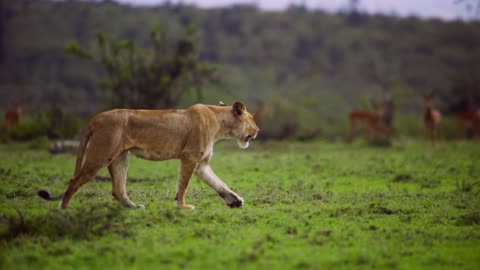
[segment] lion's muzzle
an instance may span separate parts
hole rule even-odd
[[[250,142],[251,139],[255,139],[257,136],[259,132],[259,130],[257,127],[256,130],[252,133],[247,135],[245,139],[245,142]]]

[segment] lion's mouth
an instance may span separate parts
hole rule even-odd
[[[251,139],[255,139],[256,135],[247,135],[245,139],[245,142],[250,142]]]

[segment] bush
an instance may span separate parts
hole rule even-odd
[[[84,123],[80,118],[70,115],[61,115],[60,119],[55,119],[52,113],[42,112],[31,116],[27,115],[22,117],[21,122],[16,126],[2,133],[1,141],[5,142],[10,140],[17,141],[28,141],[44,137],[43,141],[44,143],[46,137],[51,138],[65,138],[63,139],[73,138],[78,133]]]
[[[84,208],[68,211],[64,211],[55,209],[48,212],[44,215],[27,215],[16,207],[16,214],[12,214],[8,215],[2,214],[0,221],[3,230],[0,233],[0,240],[13,240],[25,236],[45,236],[51,239],[71,238],[84,239],[97,238],[108,233],[116,233],[123,236],[131,236],[132,232],[130,230],[131,226],[126,221],[124,209],[118,205],[114,206],[108,204],[104,205]]]
[[[443,118],[439,128],[439,135],[441,139],[454,139],[463,138],[464,136],[464,130],[460,129],[458,121],[456,117],[451,116],[449,117],[445,117]]]
[[[372,147],[390,147],[392,146],[392,142],[391,140],[381,136],[377,136],[372,139],[368,141],[368,145]]]
[[[72,138],[76,135],[78,134],[84,123],[83,122],[80,118],[70,115],[66,115],[61,123],[55,126],[51,126],[50,134],[54,134],[59,137],[64,138]]]
[[[417,114],[407,114],[403,115],[399,115],[394,119],[393,126],[394,137],[402,136],[409,137],[426,137],[427,135],[426,129],[423,122],[423,115]]]
[[[50,125],[50,121],[45,113],[41,113],[36,115],[33,117],[26,116],[22,118],[22,121],[16,126],[8,130],[8,138],[12,140],[21,141],[31,140],[42,136],[46,136],[48,133]]]
[[[34,139],[30,142],[29,147],[32,149],[49,149],[50,147],[50,143],[49,139],[45,136],[41,136]]]

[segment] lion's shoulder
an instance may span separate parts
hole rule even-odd
[[[201,104],[195,104],[193,105],[188,108],[187,107],[187,111],[198,112],[206,112],[204,111],[209,110],[209,105]]]
[[[214,119],[215,117],[215,110],[213,110],[211,105],[199,104],[195,104],[188,108],[186,111],[191,117],[196,118],[209,118]]]

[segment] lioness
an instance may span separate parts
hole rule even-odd
[[[229,207],[241,207],[244,201],[223,182],[215,174],[209,165],[213,152],[213,146],[219,139],[235,139],[241,148],[247,148],[251,139],[256,138],[259,129],[243,103],[237,101],[231,106],[225,106],[222,101],[219,106],[196,104],[185,110],[140,110],[118,109],[100,113],[93,117],[82,131],[80,145],[78,149],[75,172],[63,194],[57,197],[51,197],[47,191],[41,189],[37,194],[47,200],[62,200],[60,207],[66,208],[75,192],[101,169],[107,166],[112,179],[112,194],[115,199],[125,206],[135,208],[144,208],[144,205],[137,205],[128,198],[126,191],[126,181],[129,152],[141,158],[149,160],[156,160],[181,159],[178,171],[176,200],[177,206],[194,210],[194,206],[185,203],[185,193],[193,173],[216,191]],[[87,144],[89,145],[84,163],[83,158]]]

